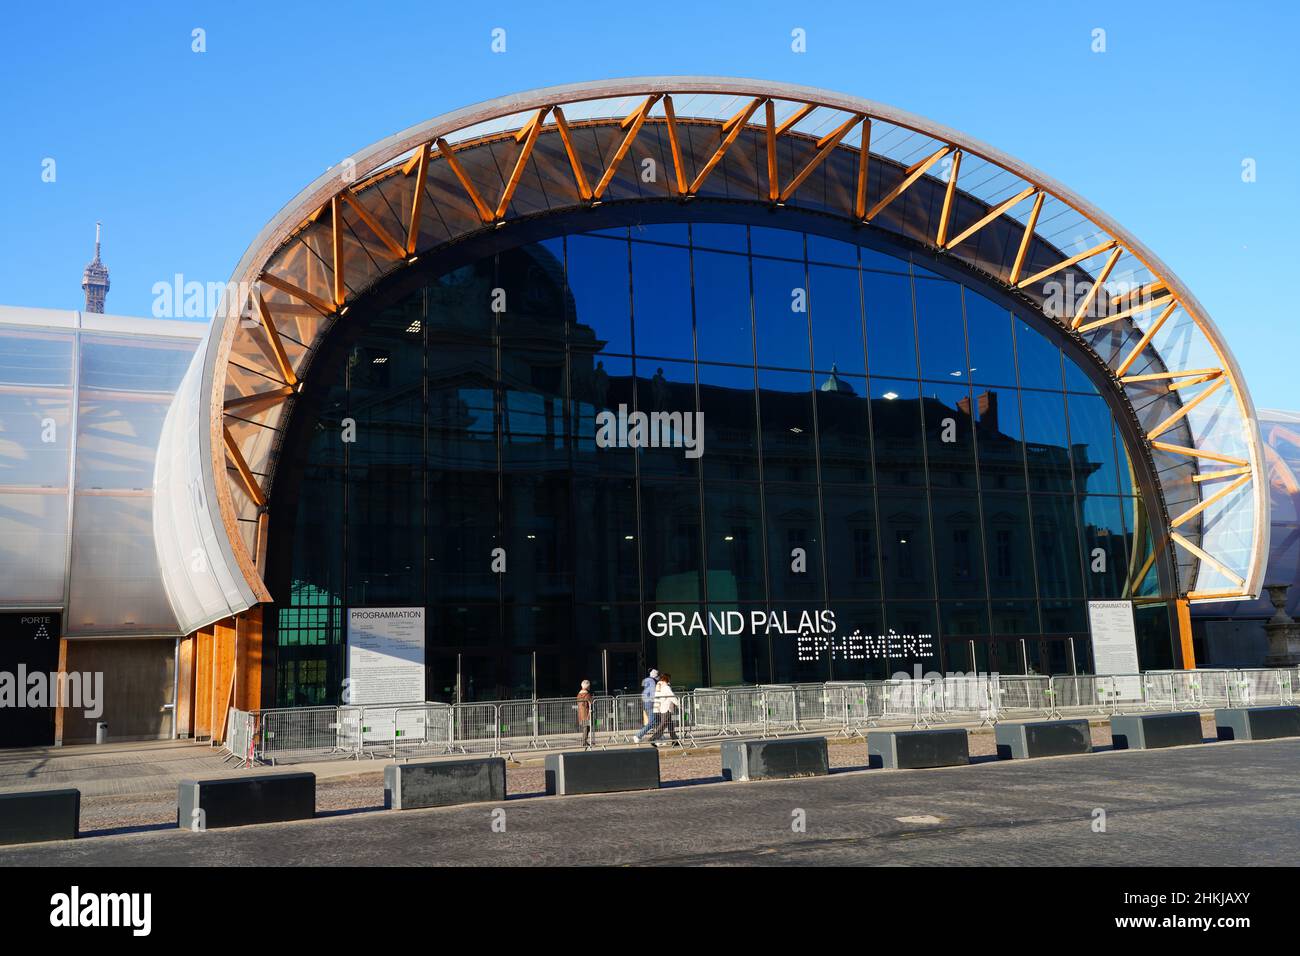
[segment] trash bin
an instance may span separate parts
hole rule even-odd
[[[96,725],[96,744],[105,744],[108,740],[108,721],[99,721]]]

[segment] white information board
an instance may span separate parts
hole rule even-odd
[[[1095,671],[1096,675],[1137,675],[1139,669],[1132,601],[1088,601],[1088,610]],[[1133,678],[1116,682],[1117,695],[1123,700],[1141,697],[1140,678]]]
[[[422,703],[425,699],[425,616],[423,607],[408,608],[349,608],[347,636],[348,646],[348,704],[361,706],[392,703]]]

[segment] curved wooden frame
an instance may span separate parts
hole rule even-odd
[[[796,202],[829,156],[842,149],[853,153],[857,174],[848,214],[866,229],[944,162],[943,197],[938,226],[924,244],[937,254],[964,256],[982,231],[999,221],[1023,229],[1011,269],[990,279],[1011,291],[1037,289],[1055,275],[1091,276],[1092,287],[1068,315],[1052,317],[1086,349],[1092,332],[1136,335],[1112,369],[1118,390],[1141,393],[1165,411],[1146,434],[1147,452],[1180,462],[1179,484],[1192,490],[1193,500],[1181,502],[1155,546],[1178,545],[1195,572],[1179,586],[1182,598],[1223,600],[1257,595],[1267,553],[1268,501],[1252,401],[1223,338],[1188,289],[1156,256],[1115,222],[1051,179],[968,136],[880,104],[825,91],[750,80],[707,78],[643,78],[542,89],[460,110],[398,134],[367,149],[346,165],[357,177],[326,173],[289,204],[250,246],[228,287],[248,290],[243,301],[229,303],[210,333],[203,382],[209,407],[210,437],[204,481],[218,504],[229,556],[259,601],[269,600],[256,556],[265,552],[265,509],[277,448],[264,440],[251,452],[230,432],[228,415],[261,415],[278,422],[300,387],[313,345],[371,284],[442,246],[446,239],[421,246],[422,226],[439,205],[473,210],[473,225],[454,239],[531,214],[514,208],[518,189],[530,170],[541,178],[536,149],[543,132],[558,135],[576,205],[600,203],[647,127],[663,128],[673,169],[667,188],[670,196],[684,202],[701,193],[744,131],[753,131],[766,145],[766,177],[757,199],[775,206]],[[1025,276],[1033,248],[1049,244],[1043,213],[1048,201],[1054,210],[1070,209],[1094,231],[1085,247]],[[1207,552],[1190,528],[1253,507],[1249,554],[1244,562]],[[1140,357],[1148,360],[1163,329],[1200,337],[1213,359],[1194,369],[1169,368],[1128,374]],[[498,196],[459,159],[477,146],[510,138],[519,148]],[[869,195],[869,169],[902,162],[875,149],[893,131],[922,138],[922,153],[882,195]],[[238,333],[252,325],[267,363],[257,370],[269,387],[256,393],[232,377],[232,349]],[[1191,416],[1204,402],[1218,419],[1235,414],[1245,426],[1242,448],[1217,449],[1194,433]],[[1007,198],[985,199],[962,190],[958,179],[973,159],[1016,180]],[[295,367],[283,344],[286,325],[296,313],[322,316]],[[308,247],[307,283],[294,282],[276,270],[277,256],[297,241]],[[585,152],[577,134],[593,126],[618,128],[618,146],[608,158]],[[682,137],[703,127],[716,144],[701,167],[689,170]],[[381,184],[399,175],[414,183],[410,203],[399,212],[384,200]],[[1136,288],[1118,291],[1105,285],[1125,255],[1144,270]],[[984,213],[959,231],[953,212],[958,197],[983,203]],[[237,529],[240,509],[253,505],[257,538],[249,542]],[[1225,473],[1199,472],[1202,460],[1230,465],[1233,482],[1215,487],[1211,482]],[[806,157],[782,183],[778,160],[785,148]],[[1204,572],[1223,578],[1212,588],[1196,587]],[[1105,299],[1101,319],[1083,321]],[[1188,444],[1168,441],[1173,428]]]

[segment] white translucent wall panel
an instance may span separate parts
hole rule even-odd
[[[66,493],[10,493],[0,488],[0,607],[40,607],[63,605],[67,554],[67,525],[68,509]]]
[[[81,337],[74,516],[69,604],[64,626],[69,634],[120,633],[172,634],[179,632],[161,581],[153,539],[152,486],[156,454],[166,410],[198,343],[192,339],[171,340],[83,333]]]
[[[71,462],[73,407],[72,392],[75,333],[69,329],[29,329],[0,326],[0,606],[63,605],[67,564],[68,496]]]
[[[210,444],[208,403],[203,384],[204,349],[212,345],[209,340],[197,351],[170,407],[163,426],[154,477],[154,534],[161,576],[173,610],[182,631],[188,632],[253,606],[256,600],[230,554],[213,489],[213,475],[204,463],[202,450]]]
[[[96,493],[78,493],[75,506],[70,598],[64,626],[67,634],[177,633],[177,627],[162,585],[153,537],[151,495],[119,496]]]

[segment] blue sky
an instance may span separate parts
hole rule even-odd
[[[847,3],[547,4],[321,3],[46,3],[10,7],[0,39],[0,111],[6,134],[0,154],[0,304],[79,309],[81,270],[91,255],[95,219],[104,220],[110,313],[149,315],[154,283],[179,273],[202,282],[225,281],[262,224],[325,168],[381,137],[451,109],[506,93],[556,83],[641,74],[710,74],[748,76],[828,87],[908,109],[989,142],[1065,183],[1125,224],[1183,277],[1228,337],[1260,407],[1300,408],[1296,368],[1300,333],[1285,282],[1294,273],[1294,228],[1300,217],[1300,144],[1293,45],[1300,28],[1297,4],[1008,2],[907,4]],[[796,26],[807,31],[807,53],[792,53],[789,34]],[[494,27],[507,29],[507,53],[489,50]],[[191,30],[206,30],[207,52],[191,52]],[[1106,30],[1106,53],[1091,52],[1093,29]],[[1256,160],[1257,181],[1241,181],[1244,158]],[[56,160],[56,182],[42,182],[44,159]]]

